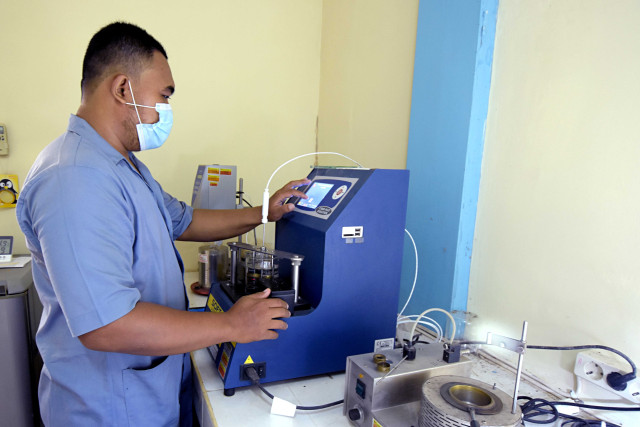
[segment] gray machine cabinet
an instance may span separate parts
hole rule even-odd
[[[0,268],[0,427],[18,427],[39,425],[39,412],[37,407],[36,386],[41,365],[38,361],[37,350],[35,344],[35,334],[42,309],[33,285],[30,261],[25,267]]]

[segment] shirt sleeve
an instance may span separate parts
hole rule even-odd
[[[173,240],[178,239],[186,230],[192,221],[193,215],[193,208],[185,203],[180,201],[164,191],[158,182],[161,189],[165,206],[172,220],[173,236],[172,234]]]
[[[116,180],[97,169],[75,165],[55,169],[41,175],[31,183],[27,195],[26,207],[30,221],[30,225],[41,249],[49,280],[52,286],[73,336],[78,336],[108,324],[130,312],[140,298],[140,292],[135,288],[132,272],[133,246],[135,237],[131,204],[127,200],[127,194]]]

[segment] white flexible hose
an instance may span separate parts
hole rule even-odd
[[[448,344],[452,344],[455,336],[456,330],[456,326],[455,321],[452,315],[448,311],[438,308],[432,308],[426,310],[418,316],[418,318],[415,323],[411,331],[411,337],[413,337],[415,333],[415,330],[421,318],[426,314],[430,312],[434,312],[435,311],[444,313],[448,316],[452,324],[452,333]]]
[[[411,299],[416,286],[417,279],[418,275],[418,255],[416,243],[411,234],[406,228],[405,232],[409,237],[413,245],[415,257],[415,271],[413,283],[409,296],[407,300],[402,309],[398,315],[399,317],[402,316],[404,311],[408,305]]]

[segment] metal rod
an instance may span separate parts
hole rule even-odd
[[[236,277],[237,257],[237,248],[231,247],[231,273],[230,271],[231,276],[231,283],[234,287],[236,284]]]
[[[388,376],[396,369],[406,360],[408,356],[405,356],[389,371],[378,380],[378,384]]]
[[[480,426],[475,416],[475,409],[471,407],[469,407],[468,410],[470,417],[471,422],[470,423],[470,427],[480,427]]]
[[[516,413],[517,405],[517,397],[519,389],[522,370],[523,364],[524,353],[526,349],[526,339],[528,322],[524,320],[523,325],[522,336],[521,341],[523,345],[522,351],[519,354],[516,377],[513,399],[512,409],[511,413],[514,414]]]
[[[299,268],[303,259],[297,256],[296,256],[291,259],[292,269],[291,277],[293,290],[294,290],[294,303],[298,303],[299,293]]]

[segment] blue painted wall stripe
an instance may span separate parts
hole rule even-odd
[[[420,274],[412,300],[405,312],[416,314],[430,307],[465,310],[466,304],[484,137],[484,128],[487,112],[498,0],[421,0],[419,10],[407,166],[411,173],[407,219],[407,228],[414,236],[419,252]],[[403,264],[402,305],[409,294],[415,265],[412,249],[407,242]]]

